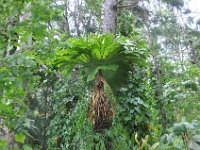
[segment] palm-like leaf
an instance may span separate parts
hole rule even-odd
[[[145,41],[141,40],[142,38],[137,34],[132,38],[128,38],[121,36],[115,38],[113,34],[106,34],[100,35],[94,34],[96,35],[89,35],[86,37],[75,38],[71,38],[67,40],[67,47],[60,49],[56,52],[58,56],[55,61],[55,65],[59,68],[64,67],[70,72],[73,67],[78,64],[82,66],[86,70],[88,74],[88,81],[89,81],[95,78],[95,72],[96,74],[100,68],[103,72],[103,74],[109,74],[109,81],[112,80],[112,77],[115,78],[113,74],[117,75],[123,77],[127,73],[130,68],[131,64],[143,65],[145,64],[145,60],[148,53],[147,47],[146,46]]]
[[[143,65],[145,61],[147,50],[145,42],[141,40],[137,34],[133,39],[130,39],[120,36],[116,38],[111,34],[104,34],[102,35],[90,35],[86,38],[82,37],[78,38],[72,38],[68,39],[66,48],[58,49],[57,52],[58,57],[55,61],[55,65],[60,68],[65,67],[70,71],[76,65],[81,65],[83,69],[87,70],[88,76],[88,81],[95,79],[94,89],[91,98],[90,102],[88,106],[88,116],[94,125],[94,130],[100,132],[111,127],[112,125],[112,119],[114,115],[114,107],[113,107],[109,97],[106,92],[106,87],[107,83],[106,80],[111,80],[115,79],[115,82],[109,82],[109,84],[123,82],[127,77],[128,71],[133,63],[134,64]]]

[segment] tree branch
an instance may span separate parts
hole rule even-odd
[[[139,1],[135,1],[135,2],[130,4],[124,5],[115,6],[118,8],[124,8],[133,6],[137,4],[138,2]]]
[[[118,7],[116,6],[122,3],[121,2],[124,0],[119,0],[115,5],[114,7]]]

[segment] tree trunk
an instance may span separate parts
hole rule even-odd
[[[165,107],[161,98],[163,94],[162,95],[162,90],[161,75],[161,70],[160,65],[157,61],[157,57],[155,53],[153,56],[154,64],[156,72],[156,78],[157,82],[155,92],[155,99],[157,99],[158,106],[160,110],[161,118],[162,130],[163,134],[166,130],[166,124],[167,124],[166,120],[167,120]]]
[[[155,69],[156,86],[155,89],[155,99],[157,103],[158,109],[160,110],[162,129],[163,134],[166,130],[167,124],[167,119],[165,107],[164,103],[161,97],[163,96],[163,90],[162,92],[163,86],[162,88],[161,74],[161,70],[160,63],[158,61],[158,50],[155,48],[157,43],[157,39],[154,34],[152,34],[150,29],[148,25],[147,27],[148,31],[149,44],[152,48],[152,54],[151,54],[153,59],[152,60],[152,64],[154,65]]]
[[[42,150],[47,150],[47,107],[48,103],[47,105],[48,97],[49,89],[48,88],[48,84],[44,91],[44,117],[43,132],[43,137],[42,146]]]
[[[64,17],[64,30],[68,35],[69,37],[70,35],[70,30],[69,26],[68,13],[68,7],[69,3],[68,0],[65,0],[65,4]]]
[[[117,10],[116,6],[117,2],[116,0],[105,0],[103,5],[104,11],[103,26],[103,33],[115,33],[116,29],[116,24]]]
[[[155,64],[156,66],[156,74],[157,84],[156,93],[155,95],[158,100],[159,107],[161,115],[161,121],[163,132],[167,131],[166,130],[166,118],[167,120],[166,115],[166,111],[163,103],[161,98],[160,97],[162,96],[162,92],[161,77],[161,71],[160,66],[159,64]]]
[[[107,96],[106,95],[104,87],[105,87],[106,82],[103,76],[101,71],[99,71],[96,76],[95,80],[95,84],[94,87],[93,94],[91,97],[90,103],[88,109],[88,116],[93,123],[94,125],[94,131],[98,132],[102,132],[106,129],[108,129],[110,128],[112,124],[113,112]]]
[[[80,35],[79,22],[79,0],[74,0],[74,21],[76,30],[78,37]]]
[[[198,65],[198,54],[196,50],[193,45],[193,43],[194,42],[190,41],[190,45],[188,46],[190,46],[190,50],[191,60],[192,64]]]

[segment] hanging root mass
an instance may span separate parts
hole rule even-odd
[[[88,115],[89,119],[93,122],[94,126],[94,131],[99,132],[101,132],[105,130],[105,129],[109,129],[112,125],[113,112],[107,96],[106,96],[104,87],[106,82],[102,75],[102,74],[98,73],[95,80],[95,84],[93,94],[91,97],[90,103],[88,107]]]

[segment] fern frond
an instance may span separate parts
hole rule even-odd
[[[141,37],[136,33],[134,37],[130,38],[119,36],[115,38],[113,34],[104,34],[100,35],[96,34],[91,34],[86,37],[75,38],[71,38],[67,40],[65,48],[58,49],[56,53],[57,57],[55,61],[55,65],[59,68],[66,66],[66,68],[71,68],[78,64],[84,67],[89,76],[88,80],[94,79],[96,73],[100,68],[106,75],[109,71],[108,77],[112,80],[112,75],[116,76],[126,77],[126,75],[131,65],[136,64],[141,66],[145,64],[145,60],[148,54],[148,49],[147,49],[145,41],[141,39]],[[118,66],[116,70],[109,66],[111,66]]]

